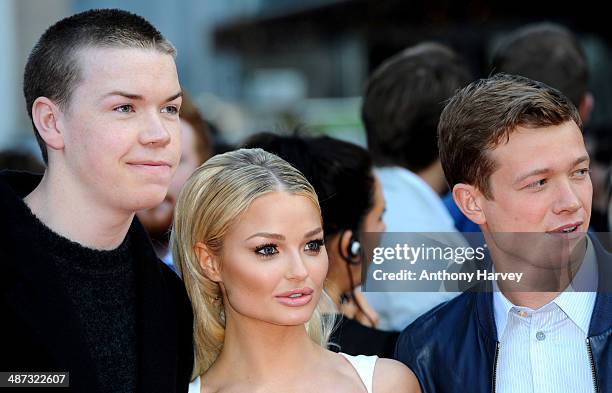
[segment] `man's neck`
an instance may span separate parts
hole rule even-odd
[[[559,294],[567,289],[583,264],[587,249],[588,241],[586,237],[581,244],[577,245],[565,263],[559,266],[559,269],[554,270],[521,263],[507,256],[503,259],[499,258],[501,254],[496,248],[490,249],[492,257],[496,260],[495,271],[501,273],[522,272],[524,276],[521,284],[509,282],[498,282],[497,286],[508,300],[516,306],[528,307],[534,310],[538,309],[554,300]]]
[[[560,292],[504,292],[502,291],[503,295],[513,304],[516,306],[527,307],[533,310],[537,310],[549,303],[553,300],[558,296]]]
[[[70,240],[90,248],[104,250],[114,249],[122,243],[132,222],[134,213],[113,211],[112,209],[106,208],[88,198],[87,194],[79,191],[77,187],[66,186],[66,184],[54,181],[55,176],[47,169],[40,184],[23,200],[37,218],[53,231]]]

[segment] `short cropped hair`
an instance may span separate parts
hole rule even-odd
[[[489,199],[493,199],[488,181],[490,176],[497,169],[497,163],[490,157],[489,152],[501,143],[507,143],[511,133],[518,127],[539,128],[558,125],[572,120],[582,130],[582,124],[578,111],[571,101],[559,91],[544,84],[521,76],[505,74],[497,74],[491,77],[474,82],[455,94],[443,110],[438,127],[440,158],[445,175],[451,189],[458,183],[474,185]]]
[[[400,166],[415,172],[425,169],[438,159],[436,132],[440,114],[446,101],[460,88],[468,84],[472,79],[468,68],[459,56],[448,47],[434,43],[423,43],[409,48],[390,58],[375,70],[368,80],[362,106],[361,115],[366,130],[368,147],[375,165],[380,166]]]
[[[560,91],[570,99],[577,108],[588,89],[588,69],[586,56],[582,47],[573,33],[561,25],[549,23],[537,23],[524,26],[504,38],[494,53],[492,64],[493,72],[513,74],[519,75],[542,82]]]
[[[83,49],[91,47],[132,48],[151,49],[176,57],[176,51],[172,44],[162,36],[160,32],[142,17],[126,11],[114,9],[94,9],[70,16],[59,21],[46,30],[35,45],[29,56],[25,67],[23,89],[29,116],[32,120],[32,106],[37,97],[47,97],[64,110],[68,108],[71,96],[81,79],[81,72],[77,54]],[[38,133],[32,121],[36,137],[46,164],[48,158],[46,145]]]

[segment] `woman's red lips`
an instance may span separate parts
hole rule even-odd
[[[311,288],[306,287],[292,290],[284,292],[276,296],[277,301],[285,306],[294,307],[300,307],[310,303],[313,297],[312,294],[315,291]]]

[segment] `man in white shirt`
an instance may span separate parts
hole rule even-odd
[[[368,148],[377,167],[376,172],[381,181],[386,202],[386,212],[384,216],[387,232],[406,233],[410,232],[437,233],[436,237],[449,245],[462,246],[465,241],[455,228],[453,220],[439,196],[448,190],[438,155],[436,130],[443,104],[458,89],[469,83],[471,77],[467,67],[451,49],[439,44],[424,43],[409,48],[390,58],[374,71],[368,81],[362,108],[362,117],[367,134]],[[411,288],[405,287],[406,292],[364,292],[367,300],[379,314],[379,329],[401,330],[423,313],[442,302],[451,299],[457,293],[437,292],[410,292]]]
[[[456,94],[445,108],[439,123],[440,151],[443,166],[457,205],[468,218],[479,225],[484,235],[496,273],[522,272],[525,276],[521,282],[499,279],[490,283],[494,290],[465,293],[421,317],[401,333],[395,356],[413,369],[425,392],[453,392],[466,383],[472,384],[470,392],[606,392],[612,391],[612,297],[609,290],[611,256],[594,237],[586,236],[591,213],[592,187],[589,175],[589,159],[581,133],[582,124],[576,107],[562,94],[546,85],[520,76],[499,74],[470,85]]]

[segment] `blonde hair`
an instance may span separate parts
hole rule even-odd
[[[194,311],[195,375],[202,375],[215,361],[222,350],[225,334],[224,308],[219,284],[206,277],[198,262],[194,247],[197,242],[202,242],[216,255],[220,255],[224,238],[231,226],[241,214],[245,212],[255,199],[270,192],[281,191],[306,197],[313,202],[320,212],[318,198],[313,188],[299,171],[277,156],[260,149],[241,149],[212,157],[196,170],[184,185],[176,205],[171,240],[174,262],[183,278]],[[321,306],[333,307],[333,303],[327,294],[323,292],[318,306],[305,327],[310,338],[325,348],[335,322],[332,317],[322,315]]]

